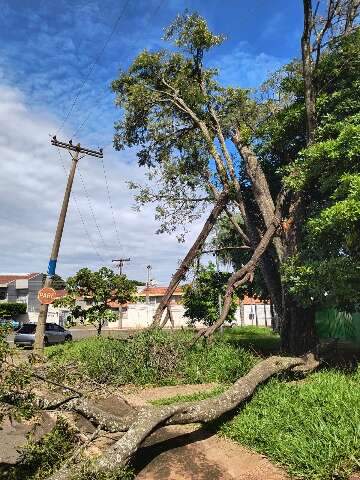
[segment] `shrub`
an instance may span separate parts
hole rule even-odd
[[[6,303],[0,303],[0,318],[13,318],[20,314],[25,314],[26,312],[26,304],[22,303],[10,302]]]
[[[324,371],[312,375],[307,381],[299,383],[282,383],[275,378],[258,391],[244,409],[233,420],[220,427],[225,436],[244,444],[266,455],[287,468],[290,474],[304,479],[323,480],[335,478],[346,478],[352,469],[359,467],[360,455],[360,409],[360,390],[359,386],[360,372],[355,375],[348,375],[333,371]]]
[[[65,380],[69,370],[63,366],[75,363],[80,373],[99,383],[105,383],[117,385],[130,383],[141,385],[149,384],[162,385],[169,385],[189,383],[218,382],[222,383],[231,382],[246,373],[254,363],[254,358],[249,352],[230,345],[221,339],[215,340],[209,345],[205,345],[200,342],[192,348],[187,347],[194,335],[190,332],[183,331],[177,332],[167,332],[160,330],[154,330],[137,334],[134,338],[128,340],[95,337],[83,340],[49,348],[47,352],[50,360],[50,370]]]
[[[8,480],[34,479],[38,480],[46,478],[67,459],[70,454],[77,444],[75,432],[63,418],[59,418],[52,430],[38,441],[36,442],[29,440],[25,446],[20,449],[20,459],[16,465],[6,472]]]

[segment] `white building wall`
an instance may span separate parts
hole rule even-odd
[[[150,325],[157,307],[156,305],[149,304],[137,303],[135,304],[129,304],[127,312],[123,314],[122,324],[122,328],[129,329],[133,328],[135,329],[144,328]],[[271,327],[271,312],[270,305],[264,304],[255,304],[251,305],[243,305],[244,317],[243,323],[241,322],[240,305],[237,309],[235,315],[235,324],[241,326],[241,325],[252,326],[266,326]],[[175,328],[186,327],[188,324],[188,318],[184,316],[185,309],[183,305],[171,304],[171,310],[173,314]],[[119,322],[109,322],[109,328],[119,328]],[[166,326],[170,328],[171,324],[169,320]],[[197,324],[196,327],[201,327],[201,324]],[[165,311],[162,317],[165,318]]]
[[[148,326],[152,323],[153,316],[158,306],[153,304],[148,305],[143,303],[137,303],[135,304],[129,304],[127,312],[123,316],[122,324],[123,328],[144,328]],[[171,304],[171,311],[173,315],[174,323],[174,328],[186,327],[188,319],[184,315],[185,308],[181,305]],[[109,328],[118,326],[117,322],[109,322]],[[171,322],[168,320],[167,327],[171,327]],[[163,317],[165,319],[165,312]]]

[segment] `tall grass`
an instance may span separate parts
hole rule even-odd
[[[307,381],[287,384],[274,379],[258,391],[244,409],[231,421],[221,427],[221,432],[226,436],[260,452],[286,467],[291,474],[300,478],[312,480],[345,479],[352,470],[360,469],[360,373],[348,375],[334,371],[324,371],[312,375]]]
[[[128,340],[94,337],[49,348],[47,352],[50,362],[50,368],[54,375],[59,375],[64,379],[70,380],[71,364],[77,376],[85,376],[100,383],[106,383],[115,385],[126,384],[149,385],[171,385],[187,383],[205,383],[210,382],[225,383],[232,382],[246,373],[255,364],[255,357],[250,353],[234,345],[229,344],[221,338],[216,339],[208,345],[199,342],[192,348],[188,348],[193,337],[190,332],[167,332],[156,330],[137,334],[134,338]]]

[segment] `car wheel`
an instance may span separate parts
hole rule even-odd
[[[49,342],[47,337],[44,337],[44,346],[49,346]]]
[[[67,335],[65,338],[65,342],[73,341],[72,340],[72,336],[71,335]]]

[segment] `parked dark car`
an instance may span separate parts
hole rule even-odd
[[[44,343],[46,345],[51,345],[59,343],[63,343],[72,340],[72,336],[69,330],[67,330],[60,326],[54,323],[47,323],[45,328]],[[32,323],[23,324],[21,328],[15,333],[14,344],[17,346],[25,346],[29,347],[33,346],[35,338],[36,324]]]

